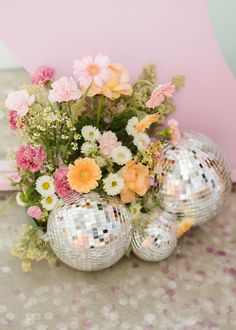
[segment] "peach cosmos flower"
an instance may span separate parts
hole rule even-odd
[[[90,158],[80,158],[80,159],[75,160],[74,165],[69,164],[69,170],[67,176],[70,187],[74,190],[80,193],[87,193],[94,189],[98,186],[98,182],[97,181],[101,179],[102,174],[101,173],[100,167],[96,164],[95,160]]]
[[[98,86],[95,82],[92,84],[88,93],[88,96],[92,97],[93,96],[98,94],[102,94],[108,98],[112,99],[116,99],[120,97],[120,95],[131,95],[133,90],[131,85],[129,83],[129,77],[128,73],[121,65],[117,64],[111,64],[108,66],[110,74],[110,78],[108,82],[104,82],[102,86]],[[85,88],[82,88],[83,92],[85,91]]]
[[[149,100],[146,102],[146,106],[149,108],[154,108],[158,106],[165,100],[165,96],[168,97],[172,97],[175,91],[175,85],[168,83],[169,84],[165,84],[161,85],[154,89]]]
[[[30,96],[27,90],[21,90],[19,91],[15,91],[11,93],[9,93],[7,98],[5,102],[6,107],[10,110],[12,110],[16,111],[17,115],[20,117],[22,117],[26,115],[26,114],[29,110],[29,106],[30,106],[34,103],[35,99],[34,95]]]
[[[66,77],[62,77],[58,80],[53,82],[51,86],[52,88],[49,92],[48,98],[52,103],[55,102],[66,102],[71,100],[75,100],[80,98],[82,94],[80,90],[79,90],[76,82],[72,77],[68,78]]]
[[[181,138],[181,134],[179,128],[179,124],[177,120],[173,119],[172,119],[168,121],[168,125],[171,130],[171,142],[175,145],[179,142]]]
[[[121,199],[123,203],[128,203],[134,200],[135,198],[135,193],[139,195],[140,196],[144,196],[149,188],[149,171],[147,167],[139,163],[136,163],[136,160],[132,160],[123,167],[119,172],[120,176],[124,179],[125,187],[120,193]]]
[[[98,86],[102,87],[103,83],[109,80],[111,75],[110,70],[109,72],[108,65],[110,64],[110,60],[108,56],[105,56],[99,53],[99,55],[98,53],[93,61],[93,59],[90,55],[84,56],[81,60],[77,60],[75,61],[73,66],[74,70],[74,75],[76,79],[80,84],[82,88],[88,88],[91,83],[93,82]]]
[[[112,76],[110,80],[105,84],[104,85],[101,91],[102,94],[111,99],[116,99],[120,97],[120,95],[126,95],[130,96],[131,95],[133,90],[131,85],[129,83],[129,75],[125,68],[122,66],[118,64],[111,64],[110,63],[109,68],[111,70]]]
[[[159,118],[159,114],[157,113],[154,114],[145,116],[136,126],[135,128],[138,133],[140,133],[144,131],[144,130],[149,128],[152,123],[157,122]]]
[[[177,223],[176,232],[176,237],[179,238],[183,235],[188,231],[189,231],[192,226],[194,225],[195,221],[193,219],[189,218],[190,219],[186,219],[182,221],[178,224]]]

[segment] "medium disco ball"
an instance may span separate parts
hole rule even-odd
[[[144,230],[139,229],[134,229],[133,234],[132,241],[131,239],[132,250],[135,255],[141,259],[151,262],[154,262],[162,260],[168,257],[172,253],[175,248],[177,243],[176,234],[176,216],[162,210],[158,210],[151,215],[149,224],[147,226]]]
[[[52,249],[58,258],[68,265],[76,269],[83,271],[94,271],[104,269],[110,267],[122,258],[129,246],[131,238],[131,221],[129,212],[126,206],[118,200],[114,198],[103,197],[96,193],[92,193],[81,195],[74,193],[68,197],[60,200],[55,208],[50,215],[47,228],[47,236]]]
[[[178,218],[182,220],[189,218],[193,219],[195,226],[206,222],[217,215],[226,197],[231,190],[231,183],[230,174],[227,168],[223,155],[216,144],[203,134],[192,132],[184,132],[180,141],[176,147],[169,143],[165,150],[165,155],[172,163],[171,169],[166,176],[160,188],[159,195],[162,206],[166,211],[177,214]]]

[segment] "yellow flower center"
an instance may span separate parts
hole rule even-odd
[[[48,182],[44,182],[42,185],[43,189],[48,190],[50,187],[50,183]]]
[[[82,170],[80,173],[80,177],[82,178],[86,178],[90,175],[89,174],[87,170]]]
[[[90,64],[87,69],[90,74],[93,75],[99,74],[100,70],[98,66],[95,64]]]
[[[125,154],[123,152],[119,152],[121,153],[118,153],[118,157],[122,159],[123,158],[124,159],[125,158]]]
[[[117,186],[117,182],[115,181],[112,182],[112,187],[116,187]]]
[[[46,202],[49,204],[51,204],[53,202],[53,198],[49,196],[49,197],[46,198]]]
[[[89,132],[89,136],[92,137],[94,136],[94,132],[90,131],[92,132]]]

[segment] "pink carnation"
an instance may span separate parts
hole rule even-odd
[[[15,91],[11,93],[9,93],[5,102],[6,107],[10,110],[13,110],[17,112],[17,115],[21,117],[26,115],[26,114],[29,110],[29,106],[30,106],[34,103],[35,99],[34,95],[29,95],[28,91],[24,90],[19,90],[21,91]]]
[[[80,90],[79,90],[76,82],[72,77],[68,78],[67,77],[63,77],[58,80],[53,82],[51,86],[52,88],[49,93],[48,97],[51,102],[66,102],[72,100],[76,100],[80,98],[82,94]]]
[[[121,143],[117,141],[117,137],[116,134],[111,131],[106,131],[108,132],[104,132],[101,137],[99,142],[100,144],[100,149],[104,155],[111,155],[112,150],[116,147],[121,146]]]
[[[31,80],[33,85],[39,84],[43,84],[49,81],[53,80],[54,71],[55,70],[51,68],[46,66],[42,66],[38,68],[32,76]]]
[[[27,214],[31,217],[35,219],[39,219],[41,217],[42,213],[41,209],[37,206],[32,206],[27,209]]]
[[[69,185],[67,177],[68,169],[67,167],[63,168],[60,168],[55,171],[54,176],[54,180],[55,190],[58,196],[62,198],[68,196],[72,191],[72,190]]]
[[[30,145],[26,145],[28,146],[21,146],[19,150],[16,153],[16,162],[18,166],[22,171],[26,171],[35,172],[40,170],[41,169],[46,158],[46,155],[43,149],[39,148],[35,148]]]
[[[171,131],[171,141],[175,146],[178,143],[181,138],[181,134],[179,129],[179,125],[178,121],[174,120],[176,119],[172,119],[168,121],[168,126],[170,127]]]
[[[10,128],[13,130],[17,130],[18,126],[17,128],[17,120],[18,118],[17,111],[12,110],[10,111],[9,112],[9,118]]]

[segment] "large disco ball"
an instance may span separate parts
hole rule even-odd
[[[94,271],[104,269],[116,263],[125,253],[129,246],[131,238],[131,221],[129,212],[126,206],[118,200],[114,198],[103,197],[96,193],[92,193],[81,195],[74,193],[68,197],[60,200],[55,208],[51,213],[48,221],[47,232],[48,239],[53,250],[57,257],[69,266],[82,271]]]
[[[177,214],[179,218],[183,220],[189,218],[193,219],[195,226],[206,222],[217,215],[226,197],[231,189],[231,183],[230,174],[227,168],[223,155],[216,144],[203,134],[192,132],[184,132],[180,141],[176,147],[170,144],[166,147],[165,152],[166,158],[172,162],[172,167],[160,188],[159,194],[162,207],[169,212]]]
[[[141,259],[151,262],[154,262],[162,260],[168,257],[172,253],[175,248],[177,243],[176,234],[176,216],[165,211],[157,210],[151,214],[149,223],[143,231],[141,228],[134,229],[133,234],[132,241],[131,239],[132,250],[135,255]]]

